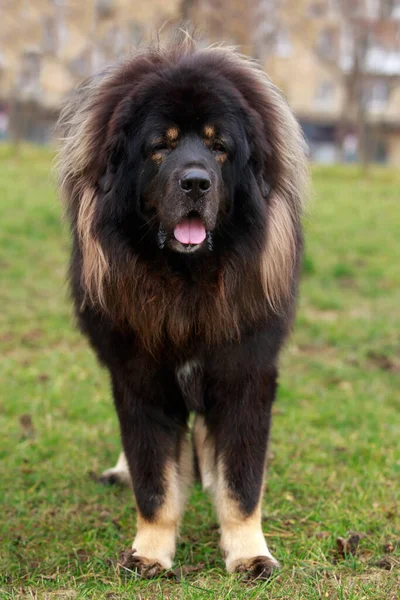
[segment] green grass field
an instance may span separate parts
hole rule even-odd
[[[399,391],[400,361],[400,176],[391,171],[373,170],[366,180],[354,168],[316,169],[314,173],[314,197],[305,220],[307,249],[296,330],[283,356],[280,393],[275,409],[264,510],[264,529],[270,548],[284,566],[275,578],[268,583],[248,584],[225,574],[218,546],[218,527],[209,501],[196,486],[184,520],[176,561],[176,577],[141,582],[118,568],[118,556],[134,539],[135,510],[129,489],[100,486],[92,475],[114,464],[120,448],[117,423],[106,374],[100,370],[84,339],[75,331],[65,281],[68,246],[67,229],[60,224],[60,211],[50,174],[51,154],[25,147],[16,159],[7,147],[0,147],[0,353],[2,357],[0,377],[0,598],[187,599],[285,599],[392,600],[400,598],[400,404]]]

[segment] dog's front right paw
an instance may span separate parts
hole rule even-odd
[[[135,548],[124,552],[120,558],[119,565],[122,568],[132,572],[139,577],[146,579],[154,578],[160,576],[169,569],[171,565],[168,563],[163,564],[162,560],[147,558],[143,556],[137,555]]]

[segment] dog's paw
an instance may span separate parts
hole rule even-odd
[[[146,579],[154,578],[160,576],[165,570],[160,562],[143,557],[139,556],[132,556],[130,563],[130,570],[134,571],[139,577]]]
[[[163,565],[162,562],[156,559],[149,559],[145,557],[137,555],[135,548],[122,553],[119,560],[119,567],[132,572],[136,575],[142,578],[147,579],[158,577],[168,571],[170,565]]]
[[[124,453],[122,451],[119,456],[118,460],[115,466],[104,471],[100,476],[96,477],[96,480],[101,483],[107,485],[113,485],[117,484],[126,486],[131,484],[131,478],[127,461]]]
[[[243,575],[245,581],[257,580],[264,581],[269,579],[279,568],[279,563],[273,558],[266,556],[257,556],[251,558],[237,561],[232,570],[235,573]]]
[[[104,485],[117,485],[128,486],[131,482],[130,477],[128,472],[124,470],[120,470],[115,468],[111,468],[104,471],[101,475],[96,478],[98,482]]]

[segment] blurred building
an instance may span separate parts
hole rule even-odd
[[[296,4],[303,7],[301,16],[298,8],[294,10],[278,35],[275,55],[268,62],[268,69],[272,78],[283,91],[301,123],[309,144],[311,157],[318,162],[333,162],[337,160],[353,161],[363,159],[400,166],[400,0],[325,0],[306,2],[300,1]]]
[[[243,52],[256,56],[265,66],[273,81],[280,87],[303,126],[312,159],[322,162],[369,160],[400,166],[400,0],[246,0],[164,0],[45,0],[0,0],[0,138],[12,134],[41,142],[49,139],[51,126],[65,98],[80,81],[114,60],[129,53],[132,47],[149,39],[161,27],[167,30],[182,22],[193,23],[205,37],[204,44],[219,41],[239,46]]]
[[[400,0],[247,0],[244,10],[242,0],[194,0],[190,15],[208,34],[212,41],[220,39],[239,45],[243,50],[261,60],[274,83],[281,89],[301,123],[308,142],[310,155],[315,161],[330,163],[340,160],[351,162],[357,160],[380,162],[400,166]]]
[[[98,71],[107,64],[127,54],[140,42],[145,41],[169,20],[174,22],[178,15],[179,0],[147,0],[134,3],[130,0],[0,0],[0,115],[7,111],[10,116],[10,135],[41,142],[47,141],[51,135],[51,129],[60,108],[68,95],[82,80]]]

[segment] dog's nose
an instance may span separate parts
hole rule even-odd
[[[205,170],[199,169],[188,169],[183,175],[180,180],[180,186],[183,191],[188,195],[194,198],[200,197],[210,190],[211,186],[211,180],[209,176]]]

